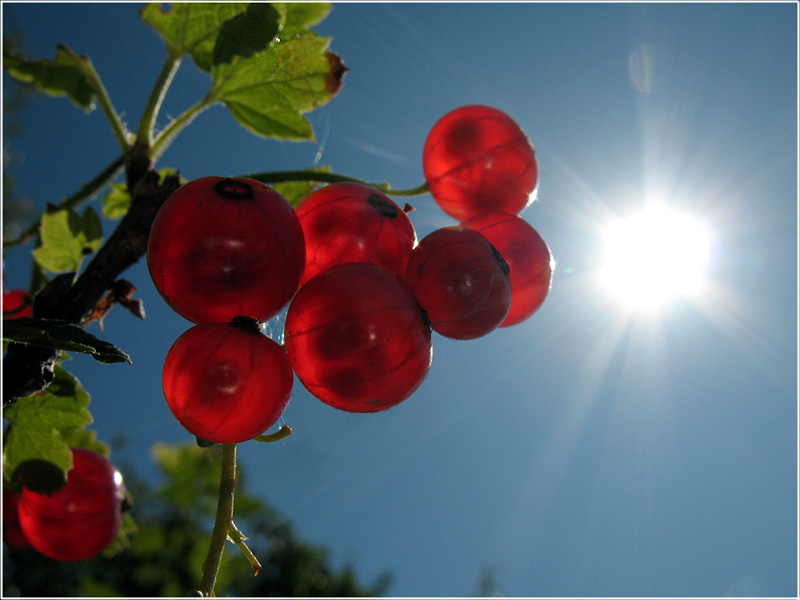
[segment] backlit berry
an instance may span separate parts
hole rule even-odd
[[[162,377],[163,390],[169,408],[180,423],[192,434],[210,442],[223,443],[237,443],[246,441],[264,432],[280,418],[287,406],[291,395],[293,376],[285,351],[275,342],[261,333],[256,323],[238,319],[234,324],[199,324],[186,331],[174,342],[165,359]]]
[[[483,212],[498,210],[518,214],[534,200],[538,181],[538,167],[533,147],[526,134],[513,119],[498,109],[481,105],[470,105],[458,108],[448,113],[435,124],[427,136],[423,150],[423,170],[432,195],[442,209],[457,220],[462,221]]]
[[[461,224],[482,233],[501,253],[509,265],[512,290],[512,300],[509,314],[499,327],[505,327],[516,324],[526,319],[539,309],[550,291],[554,266],[554,261],[549,248],[536,229],[519,216],[501,212],[491,212],[476,216]]]
[[[67,482],[59,491],[50,496],[23,489],[18,506],[19,523],[23,533],[37,551],[51,558],[62,561],[75,561],[87,559],[100,553],[116,538],[121,527],[122,505],[125,493],[121,475],[110,461],[97,452],[81,448],[72,448],[73,467],[67,474]]]
[[[385,195],[368,186],[356,183],[344,182],[331,184],[312,193],[298,207],[297,214],[303,228],[306,244],[306,264],[301,284],[330,267],[348,262],[370,262],[381,265],[390,271],[402,275],[411,252],[417,241],[413,225],[404,211]]]
[[[305,264],[305,247],[302,229],[294,211],[284,198],[260,181],[241,178],[204,177],[185,184],[170,196],[157,214],[151,230],[148,247],[148,266],[155,286],[167,302],[179,314],[193,323],[227,322],[239,315],[265,321],[280,311],[296,291]]]
[[[502,255],[479,232],[464,227],[452,226],[435,230],[422,239],[410,258],[407,269],[406,279],[428,315],[433,329],[442,335],[456,339],[471,339],[483,336],[497,328],[507,315],[511,304],[511,286],[508,267]]]
[[[430,330],[414,295],[401,277],[377,265],[365,263],[348,263],[330,269],[314,277],[299,290],[288,310],[285,329],[287,349],[294,371],[310,393],[333,407],[350,412],[376,412],[396,405],[408,397],[421,385],[431,365],[432,351]]]

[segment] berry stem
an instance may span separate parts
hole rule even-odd
[[[255,576],[262,570],[262,566],[251,550],[246,544],[244,540],[247,539],[231,520],[228,529],[228,538],[237,545],[237,546],[247,558],[251,565]]]
[[[208,555],[203,565],[203,574],[199,590],[204,597],[214,597],[214,589],[230,527],[232,526],[236,477],[236,444],[222,444],[222,466],[218,504],[215,522],[212,532]]]
[[[298,181],[329,183],[351,182],[363,184],[373,188],[387,195],[400,196],[417,196],[429,192],[427,182],[411,189],[394,189],[387,183],[377,184],[368,182],[352,177],[335,173],[310,170],[297,170],[295,171],[286,171],[266,172],[238,176],[253,179],[266,183],[276,183]]]
[[[270,434],[263,434],[256,436],[253,440],[258,442],[269,443],[279,441],[293,434],[293,430],[287,425],[283,425],[277,432]]]
[[[171,143],[180,132],[194,120],[194,118],[211,105],[214,101],[207,96],[190,107],[180,115],[170,122],[154,139],[151,148],[150,157],[154,163],[164,153]]]

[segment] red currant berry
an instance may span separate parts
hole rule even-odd
[[[305,261],[305,249],[302,229],[294,211],[282,196],[261,182],[243,178],[204,177],[185,184],[169,197],[156,216],[150,234],[148,248],[148,265],[154,284],[165,300],[179,314],[193,323],[228,322],[239,315],[264,321],[276,314],[291,298],[297,289]]]
[[[316,275],[330,267],[348,262],[369,262],[381,265],[390,271],[400,275],[404,274],[408,258],[417,241],[415,230],[407,214],[385,195],[366,185],[346,182],[331,184],[309,195],[298,207],[297,214],[303,228],[306,244],[306,263],[301,285]]]
[[[509,275],[509,268],[502,255],[479,232],[464,227],[452,226],[435,230],[422,239],[410,258],[407,269],[406,279],[428,315],[433,329],[444,336],[456,339],[472,339],[486,335],[498,327],[508,313],[511,302],[511,285]]]
[[[120,473],[110,461],[97,452],[81,448],[72,448],[73,468],[67,473],[67,483],[57,492],[50,496],[23,489],[18,507],[20,525],[24,534],[36,550],[51,558],[62,561],[75,561],[87,559],[100,553],[116,538],[121,526],[121,511],[125,492]]]
[[[489,212],[472,218],[461,224],[482,233],[501,253],[509,265],[512,290],[512,302],[508,315],[499,327],[507,327],[518,323],[530,317],[543,303],[551,288],[552,278],[555,263],[549,248],[536,229],[519,216],[501,212]]]
[[[8,546],[17,550],[31,550],[33,547],[23,532],[20,525],[18,513],[18,506],[21,495],[4,488],[2,496],[3,502],[2,510],[3,512],[3,540]]]
[[[162,377],[163,389],[168,406],[178,421],[192,434],[210,442],[223,443],[237,443],[249,440],[265,431],[277,421],[288,405],[293,383],[293,374],[285,351],[275,342],[261,333],[256,322],[248,319],[237,319],[234,323],[218,324],[199,324],[184,332],[174,343],[166,356]]]
[[[431,194],[442,209],[457,220],[462,221],[482,212],[499,210],[518,214],[534,200],[538,179],[538,167],[533,147],[525,132],[506,114],[498,109],[481,105],[470,105],[453,110],[440,119],[429,132],[423,150],[423,169]]]
[[[29,317],[33,316],[33,312],[32,305],[29,300],[29,293],[24,290],[9,290],[3,291],[2,304],[3,318],[10,318]]]
[[[366,263],[346,263],[332,268],[313,278],[299,290],[288,309],[285,331],[287,351],[296,374],[311,394],[335,408],[351,412],[376,412],[395,406],[410,396],[423,382],[431,365],[432,353],[430,330],[414,295],[401,277],[377,265]]]

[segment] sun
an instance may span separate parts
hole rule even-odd
[[[663,205],[646,207],[639,213],[619,218],[608,224],[604,234],[604,252],[602,265],[598,274],[603,287],[631,308],[638,309],[657,309],[675,297],[694,297],[700,292],[706,280],[706,273],[710,257],[710,237],[707,229],[701,220]]]

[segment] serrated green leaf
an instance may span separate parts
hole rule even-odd
[[[93,109],[94,91],[86,76],[80,62],[89,63],[88,57],[78,55],[62,45],[58,45],[55,59],[27,60],[12,56],[4,55],[3,66],[9,74],[19,80],[32,83],[40,91],[52,96],[66,96],[77,106],[88,112]]]
[[[101,340],[74,324],[64,321],[53,319],[42,319],[30,317],[24,317],[11,320],[6,320],[3,325],[3,339],[20,344],[77,352],[90,355],[99,362],[106,364],[121,362],[132,363],[130,357],[120,349],[109,343]]]
[[[46,390],[20,400],[4,408],[4,417],[11,427],[5,441],[4,454],[4,473],[11,479],[19,476],[21,467],[38,461],[52,465],[63,472],[65,481],[67,471],[72,468],[72,455],[69,445],[62,435],[63,431],[81,428],[92,423],[92,417],[88,410],[90,398],[77,379],[59,365],[54,368],[55,380]]]
[[[188,53],[199,68],[207,72],[211,70],[217,37],[223,24],[247,10],[248,3],[232,3],[174,3],[170,4],[156,3],[148,3],[140,14],[143,20],[155,29],[165,41],[169,53],[175,57]]]
[[[78,271],[85,257],[97,250],[102,240],[102,226],[99,218],[93,207],[87,207],[81,216],[71,209],[49,205],[42,218],[41,231],[41,246],[33,250],[34,259],[43,269],[55,273]]]
[[[225,103],[233,115],[244,127],[261,136],[295,140],[314,140],[313,128],[302,114],[327,102],[338,92],[346,69],[337,55],[327,51],[330,41],[309,31],[286,40],[275,41],[267,49],[248,58],[236,57],[229,63],[215,65],[212,70],[213,86],[211,94],[214,100]]]
[[[295,35],[303,33],[308,28],[320,23],[330,13],[331,7],[330,3],[314,2],[285,3],[286,12],[283,26],[280,32],[281,39],[289,39]]]
[[[68,429],[61,431],[61,435],[70,448],[80,447],[95,451],[107,458],[110,456],[110,446],[107,444],[97,439],[97,432],[90,429],[81,428],[79,429]]]
[[[101,200],[103,217],[110,219],[115,219],[123,217],[127,213],[131,203],[131,198],[126,183],[114,183],[109,186],[110,190]]]

